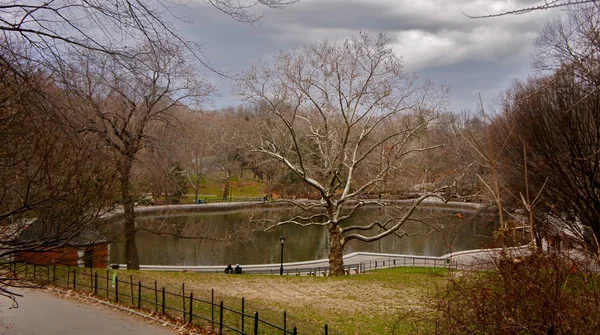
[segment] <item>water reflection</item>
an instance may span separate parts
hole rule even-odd
[[[269,209],[187,214],[164,217],[138,217],[138,225],[142,230],[137,233],[137,245],[141,264],[154,265],[202,265],[279,263],[280,251],[279,236],[286,236],[284,262],[303,261],[326,258],[328,253],[327,228],[318,226],[304,227],[293,225],[282,226],[265,232],[257,230],[256,221],[263,219],[277,220],[290,217],[291,213],[289,209]],[[454,210],[439,211],[430,209],[417,211],[413,216],[417,220],[424,220],[428,225],[418,222],[410,222],[402,229],[411,235],[400,238],[392,236],[370,243],[353,240],[346,245],[345,254],[358,251],[437,256],[456,251],[480,248],[490,243],[494,226],[489,216]],[[347,225],[368,224],[374,217],[382,221],[397,214],[375,208],[366,208],[357,213]],[[111,263],[125,263],[125,244],[121,241],[111,244]],[[432,231],[431,226],[444,226],[443,231]],[[120,230],[121,223],[115,223],[115,229]],[[148,231],[159,231],[164,235],[157,235]],[[366,233],[371,235],[377,233],[375,229]],[[458,211],[462,214],[463,219],[457,218]]]

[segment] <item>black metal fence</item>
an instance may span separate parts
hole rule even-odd
[[[205,327],[209,328],[219,334],[299,334],[296,325],[288,325],[289,319],[285,310],[282,315],[282,325],[261,317],[258,312],[248,312],[245,299],[241,297],[241,309],[226,307],[223,301],[215,299],[215,290],[211,290],[210,297],[203,298],[195,296],[193,292],[187,292],[183,283],[180,292],[167,291],[165,287],[160,287],[156,281],[150,285],[145,285],[140,281],[134,281],[132,274],[126,279],[119,278],[116,271],[74,267],[52,265],[46,266],[24,263],[12,263],[11,268],[12,276],[40,284],[48,284],[84,292],[88,292],[98,297],[142,310],[151,311]],[[328,324],[318,333],[329,334]]]

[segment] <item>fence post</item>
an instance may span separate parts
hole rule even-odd
[[[214,299],[214,289],[211,289],[211,311],[212,329],[214,330],[215,317],[215,313],[214,306],[215,308]]]
[[[283,333],[284,335],[286,334],[287,324],[287,313],[284,309],[283,316],[283,327],[284,331]]]
[[[255,312],[254,323],[254,335],[258,335],[258,327],[259,317],[259,313],[257,312]]]
[[[56,264],[53,264],[53,285],[57,284],[56,283]]]
[[[74,269],[73,284],[73,289],[76,290],[76,282],[77,272],[76,274],[77,269]]]
[[[47,283],[51,282],[50,281],[50,267],[48,266],[46,267],[47,273]]]
[[[99,294],[97,293],[98,289],[98,274],[96,271],[94,274],[94,295],[95,295]]]
[[[71,267],[67,266],[67,283],[66,287],[70,287],[70,268]],[[26,264],[26,271],[27,269],[27,262]]]
[[[92,268],[90,268],[90,274],[89,272],[90,280],[90,294],[93,290],[94,284],[94,279],[92,273]]]
[[[154,282],[155,299],[155,312],[158,312],[158,294],[157,285],[157,281]]]
[[[134,306],[134,293],[133,284],[132,275],[130,275],[130,285],[131,301],[131,306]]]
[[[245,311],[245,299],[246,298],[242,297],[241,313],[242,315],[241,326],[241,330],[242,334],[244,333],[244,329]]]
[[[118,290],[119,286],[118,276],[115,276],[115,300],[117,304],[119,301],[119,294]]]
[[[193,313],[193,292],[190,292],[190,296],[189,313],[189,321],[190,325],[192,323]]]
[[[328,335],[328,326],[329,325],[325,324],[324,329],[324,334],[327,335]]]
[[[35,262],[33,265],[33,278],[34,282],[36,278],[36,267],[37,269]]]
[[[224,307],[222,299],[220,303],[219,320],[219,334],[222,334],[223,326],[223,321]]]
[[[163,287],[162,290],[162,313],[164,316],[165,312],[165,287]]]
[[[183,305],[182,303],[183,309],[183,320],[185,323],[186,317],[186,312],[185,295],[185,283],[182,283],[182,299]]]
[[[142,295],[141,288],[141,281],[138,281],[138,309],[141,309],[141,299]]]
[[[106,270],[106,298],[109,299],[109,270]]]

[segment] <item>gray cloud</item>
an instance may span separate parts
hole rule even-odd
[[[197,0],[175,14],[192,23],[184,28],[184,32],[189,38],[202,44],[212,65],[222,71],[233,73],[247,68],[251,62],[267,58],[279,50],[287,50],[324,39],[340,40],[354,36],[360,31],[372,33],[385,33],[392,38],[394,50],[405,59],[408,68],[441,83],[449,84],[453,88],[452,109],[476,108],[478,92],[482,92],[489,99],[494,99],[515,77],[522,78],[526,77],[533,41],[538,31],[549,18],[560,15],[561,11],[545,11],[516,16],[486,19],[469,19],[462,12],[474,15],[483,15],[540,3],[533,0],[497,0],[493,1],[467,0],[422,0],[418,1],[400,0],[303,0],[282,10],[258,9],[264,11],[264,19],[256,27],[236,22],[201,1]],[[230,82],[213,74],[212,78],[222,92],[222,98],[216,100],[216,107],[234,103],[228,92]]]

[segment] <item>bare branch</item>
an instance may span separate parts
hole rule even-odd
[[[529,13],[535,11],[546,10],[565,7],[570,7],[583,5],[590,4],[594,5],[597,4],[597,0],[546,0],[543,4],[527,7],[513,10],[503,11],[505,12],[483,15],[470,15],[463,12],[463,15],[473,19],[489,18],[505,16],[510,15],[517,15]]]

